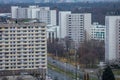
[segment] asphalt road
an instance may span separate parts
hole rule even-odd
[[[58,67],[65,70],[66,71],[67,71],[71,72],[75,74],[76,72],[76,67],[72,65],[67,63],[61,62],[50,57],[48,57],[48,61],[49,63]],[[77,75],[79,75],[81,79],[83,77],[84,73],[85,72],[83,72],[79,69],[77,69]],[[90,77],[91,77],[94,78],[92,77],[97,78],[97,76],[95,75],[90,75]],[[63,79],[63,80],[67,80],[65,79]],[[90,71],[91,71],[91,70],[90,69]],[[69,80],[69,79],[68,78],[68,80]],[[73,80],[74,80],[74,79],[73,78]],[[61,79],[61,80],[62,80],[62,79]]]
[[[70,71],[74,73],[76,68],[72,65],[67,63],[61,62],[50,57],[48,57],[48,62],[49,62],[54,65],[62,69],[64,69],[68,71]]]
[[[50,57],[48,57],[48,62],[49,62],[54,65],[62,69],[66,69],[64,70],[69,71],[75,74],[76,70],[75,66],[72,65],[67,63],[61,62]],[[83,72],[79,69],[77,69],[77,71],[78,75],[83,76],[84,74],[84,72]],[[96,69],[93,70],[89,69],[85,69],[85,72],[88,72],[89,73],[96,70]],[[92,78],[90,79],[94,78],[97,78],[97,76],[92,74],[88,75]],[[120,75],[115,75],[116,78],[120,78]],[[62,80],[62,79],[61,78],[61,80]],[[64,78],[64,80],[65,80],[65,79]]]
[[[74,73],[75,75],[76,71],[76,68],[72,65],[67,63],[61,62],[50,57],[48,57],[48,61],[49,63],[58,67],[62,69],[64,69],[64,71],[68,71]],[[71,80],[64,77],[68,75],[65,74],[61,74],[64,76],[61,76],[60,80]],[[78,75],[82,75],[82,77],[84,73],[79,70],[77,70]],[[72,80],[74,80],[73,78]],[[48,71],[49,73],[49,70]]]
[[[48,76],[53,80],[74,80],[72,79],[68,76],[65,74],[59,73],[55,71],[52,69],[48,69]]]

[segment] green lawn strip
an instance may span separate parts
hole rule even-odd
[[[115,69],[117,70],[113,70],[114,75],[120,75],[120,69]]]
[[[61,74],[65,74],[72,78],[76,77],[75,76],[72,72],[66,71],[60,68],[49,63],[48,64],[48,68],[53,69],[58,72],[63,73]]]
[[[113,69],[114,76],[115,75],[120,75],[120,69],[114,69],[116,70]],[[120,78],[116,78],[116,80],[120,80]]]
[[[99,79],[93,78],[90,80],[97,80]]]
[[[116,80],[120,80],[120,78],[116,78]]]
[[[91,75],[96,75],[91,73],[89,75],[89,77],[90,79],[88,80],[98,80],[98,77],[96,77],[90,76]]]
[[[48,63],[48,68],[52,69],[58,72],[62,73],[65,72],[61,69],[56,67],[56,66],[49,64]]]

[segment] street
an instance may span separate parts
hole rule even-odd
[[[53,80],[74,80],[72,79],[65,74],[59,73],[51,69],[48,69],[48,76]]]
[[[48,57],[48,62],[62,69],[65,69],[66,70],[74,73],[75,71],[75,67],[72,65],[67,63],[61,62],[50,57]]]
[[[75,74],[76,72],[76,67],[72,65],[67,63],[61,62],[52,58],[53,57],[48,57],[48,63],[49,63],[58,67],[61,69],[65,69],[63,70],[68,71]],[[77,69],[77,75],[81,76],[80,77],[80,79],[82,79],[84,75],[84,71],[83,73],[80,69]],[[96,75],[92,75],[91,73],[90,77],[93,78],[97,78],[97,76]],[[63,80],[61,79],[66,80],[71,80],[69,79],[64,79],[66,78],[62,76],[63,77],[59,79]],[[53,71],[48,70],[48,73]],[[64,76],[65,76],[65,74],[63,74]],[[88,69],[87,71],[89,71]],[[91,71],[91,70],[90,69],[90,71]],[[68,75],[66,75],[66,76],[67,76]]]

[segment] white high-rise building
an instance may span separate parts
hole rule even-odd
[[[27,23],[19,22],[17,23],[0,23],[0,70],[28,70],[41,69],[46,70],[47,68],[47,43],[46,25],[43,23],[33,22],[35,23]]]
[[[48,20],[50,16],[50,21],[51,25],[55,25],[53,26],[57,25],[57,14],[56,10],[52,10],[51,9],[50,14],[48,17]]]
[[[98,40],[105,40],[106,29],[105,25],[101,25],[97,22],[94,22],[91,27],[91,39]]]
[[[113,62],[115,60],[119,59],[120,61],[120,16],[106,16],[105,20],[106,28],[106,33],[105,48],[105,58],[106,62]]]
[[[60,38],[65,38],[67,35],[67,14],[71,14],[71,11],[60,11],[59,14],[59,20],[60,32]]]
[[[17,14],[18,13],[17,10],[19,7],[17,6],[12,6],[11,8],[12,18],[17,18],[18,17]]]
[[[65,26],[67,26],[66,30],[67,32],[67,36],[69,39],[70,40],[74,42],[76,47],[79,47],[80,43],[84,42],[86,40],[90,40],[91,36],[90,38],[91,29],[90,31],[91,27],[91,14],[89,13],[80,13],[78,14],[67,14],[67,19],[66,17],[67,21],[67,25]]]
[[[18,20],[20,17],[21,19],[24,18],[28,18],[28,9],[26,8],[18,8],[17,11],[17,16]]]
[[[45,22],[47,24],[55,26],[56,24],[56,17],[55,13],[56,15],[56,10],[39,10],[41,11],[37,11],[37,18],[38,18],[40,22]]]
[[[18,19],[22,18],[29,19],[37,19],[41,22],[43,22],[47,24],[48,25],[56,25],[56,19],[57,15],[56,17],[57,13],[56,15],[56,10],[50,10],[50,8],[48,7],[44,7],[34,6],[30,6],[27,8],[23,8],[16,6],[12,6],[11,8],[12,18]]]

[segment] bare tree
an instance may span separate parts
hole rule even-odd
[[[69,40],[68,36],[66,37],[65,38],[65,43],[67,52],[70,51],[68,50],[72,48],[72,42],[73,41]]]
[[[65,54],[65,49],[63,44],[58,42],[55,38],[54,42],[52,42],[48,41],[47,45],[48,53],[51,53],[55,55],[57,54],[57,56],[61,57],[65,57],[64,52]]]
[[[91,40],[86,42],[81,44],[77,52],[77,53],[79,57],[79,63],[82,64],[86,65],[86,67],[93,67],[93,65],[102,60],[104,60],[104,46],[103,48],[104,44],[101,44],[103,43],[95,40]]]

